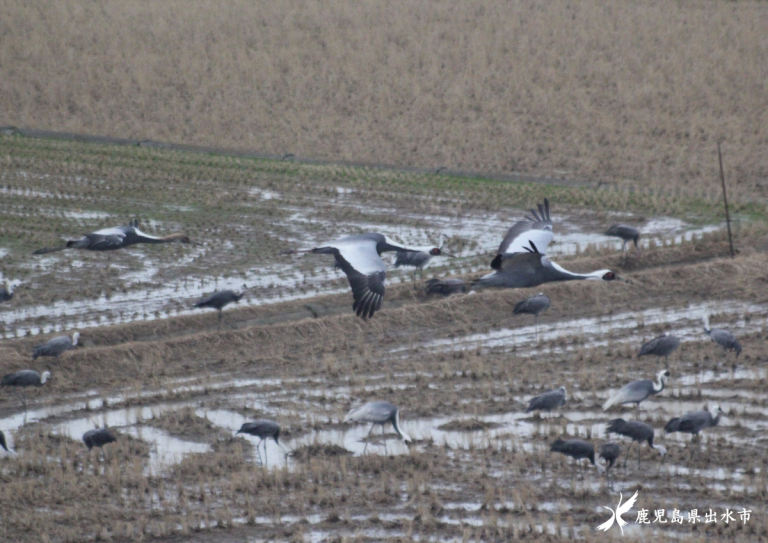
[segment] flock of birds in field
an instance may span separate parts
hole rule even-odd
[[[554,237],[549,202],[545,201],[509,229],[490,265],[492,272],[469,284],[459,278],[431,279],[426,282],[426,293],[446,296],[489,288],[529,288],[552,282],[581,280],[629,282],[607,268],[583,274],[570,272],[546,257],[546,250]],[[385,252],[397,252],[395,267],[409,266],[421,271],[434,256],[454,257],[442,251],[443,239],[438,247],[411,247],[398,243],[379,233],[366,233],[346,237],[308,250],[287,250],[283,254],[311,253],[333,255],[337,267],[346,275],[352,291],[354,312],[363,319],[371,318],[381,307],[385,295],[386,265],[380,256]],[[162,237],[151,236],[139,230],[138,220],[127,225],[96,231],[59,247],[40,249],[34,254],[43,254],[69,249],[96,251],[116,250],[142,243],[149,244],[176,243],[197,244],[181,233]],[[669,378],[668,358],[681,344],[673,334],[665,334],[642,345],[637,355],[664,358],[667,369],[659,371],[656,380],[644,379],[630,382],[604,403],[603,410],[626,404],[635,404],[635,416],[644,400],[663,391]],[[602,443],[596,453],[593,443],[578,439],[557,439],[549,449],[578,460],[586,459],[602,473],[610,469],[621,454],[620,445],[612,442]],[[373,401],[351,410],[343,421],[371,423],[370,435],[376,426],[390,424],[403,442],[408,446],[412,440],[402,429],[398,407],[386,401]],[[623,436],[631,440],[624,464],[634,443],[646,443],[663,458],[667,450],[654,442],[655,432],[653,427],[643,421],[618,418],[608,421],[605,433]],[[694,441],[701,431],[718,424],[722,411],[715,406],[707,410],[690,412],[670,420],[663,429],[665,433],[680,432],[692,434]],[[26,369],[3,376],[0,386],[9,388],[18,397],[27,413],[26,388],[45,386],[52,374]],[[261,463],[260,447],[263,442],[266,463],[266,439],[272,439],[287,452],[279,439],[281,426],[271,419],[244,423],[238,432],[260,438],[256,448]],[[57,358],[78,345],[79,332],[71,335],[57,337],[33,348],[32,361],[42,357]],[[567,401],[566,387],[559,387],[532,398],[525,412],[549,412],[563,407]],[[238,294],[230,290],[217,291],[199,300],[194,307],[217,309],[219,330],[224,307],[243,298],[246,288]],[[543,292],[516,304],[514,314],[533,314],[538,337],[538,317],[550,307],[551,301]],[[704,332],[726,352],[741,353],[741,345],[730,331],[710,327],[705,317]],[[639,230],[627,225],[614,225],[605,234],[620,238],[625,259],[629,241],[638,249]],[[83,440],[89,450],[117,441],[108,428],[97,428],[84,433]],[[13,299],[13,284],[4,289],[0,288],[0,303]],[[4,434],[0,430],[0,446],[8,450]],[[638,466],[640,462],[640,449],[638,445]]]

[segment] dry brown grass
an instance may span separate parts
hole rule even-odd
[[[670,181],[693,192],[717,189],[715,141],[723,138],[726,164],[736,198],[766,193],[768,121],[768,62],[768,3],[756,2],[697,1],[676,3],[641,0],[617,3],[556,1],[541,3],[530,0],[450,3],[419,1],[248,2],[174,1],[159,3],[8,0],[0,10],[0,124],[251,149],[333,159],[506,172],[530,172],[625,181],[642,180],[645,186],[668,187]]]

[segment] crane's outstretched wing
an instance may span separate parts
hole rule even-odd
[[[532,217],[528,216],[514,224],[508,231],[499,248],[498,255],[526,252],[533,249],[530,242],[534,243],[540,253],[546,254],[547,247],[553,238],[553,223],[550,216],[548,199],[544,199],[544,204],[538,204],[538,214],[536,210],[530,209]]]
[[[341,241],[331,245],[337,263],[341,269],[347,276],[354,298],[353,308],[358,316],[369,319],[381,307],[385,291],[386,268],[377,251],[375,242],[365,243],[345,243]]]
[[[74,242],[71,246],[75,248],[80,248],[81,244],[91,250],[102,250],[121,245],[125,238],[126,234],[125,227],[114,227],[100,230],[89,234],[80,240]],[[71,244],[68,241],[68,246]]]
[[[610,511],[611,511],[611,516],[608,521],[600,525],[595,529],[605,531],[607,532],[613,524],[615,519],[615,512],[611,508],[604,506],[602,507]]]

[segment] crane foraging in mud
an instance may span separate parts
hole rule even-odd
[[[353,309],[359,318],[371,318],[381,307],[385,292],[386,266],[381,258],[383,252],[401,251],[408,252],[419,252],[424,248],[410,247],[395,242],[380,233],[367,233],[356,235],[348,236],[309,250],[284,250],[282,254],[308,253],[333,255],[338,265],[347,276],[353,295]]]
[[[709,319],[707,315],[703,316],[704,329],[705,333],[712,339],[712,341],[721,347],[727,355],[730,350],[736,352],[736,357],[738,358],[742,351],[742,347],[736,337],[728,330],[717,328],[709,329]]]
[[[266,440],[272,438],[278,446],[286,452],[285,448],[279,440],[281,429],[279,424],[275,421],[264,419],[259,419],[254,421],[243,423],[237,434],[242,433],[257,437],[260,439],[256,447],[259,463],[263,465],[267,464],[267,445]],[[262,462],[260,451],[260,445],[264,444],[264,459]]]
[[[384,424],[391,423],[395,431],[400,437],[405,445],[409,445],[412,440],[400,427],[399,410],[395,405],[385,401],[376,401],[367,403],[360,407],[351,410],[344,418],[345,423],[351,421],[373,423],[367,435],[370,436],[377,424],[382,426],[382,435],[384,435]],[[367,450],[368,443],[366,442],[363,453]]]
[[[51,376],[50,372],[46,371],[41,374],[36,371],[28,369],[5,375],[0,383],[0,387],[12,387],[13,393],[22,403],[25,414],[25,422],[27,413],[26,392],[26,388],[31,387],[40,387],[44,385]],[[21,389],[21,396],[16,391],[17,389]]]
[[[573,476],[576,464],[581,465],[579,461],[586,458],[598,471],[599,473],[603,473],[605,470],[600,464],[596,462],[594,446],[590,443],[579,439],[572,439],[566,440],[558,439],[551,445],[550,452],[556,452],[570,457],[575,459]]]
[[[618,224],[610,227],[605,233],[606,236],[619,237],[623,242],[622,250],[625,260],[627,255],[627,248],[628,242],[633,241],[635,248],[639,250],[638,243],[640,232],[634,227],[623,224]]]
[[[552,409],[556,409],[562,407],[567,401],[566,387],[558,387],[560,388],[547,391],[531,399],[525,412],[540,411],[544,411],[551,412]]]
[[[632,440],[625,456],[624,468],[626,466],[628,457],[631,449],[635,442],[642,444],[642,442],[647,442],[649,447],[657,451],[662,458],[667,454],[666,448],[660,445],[654,445],[653,441],[655,434],[654,429],[648,424],[638,421],[629,421],[619,418],[610,421],[606,429],[607,434],[613,433],[627,437]],[[640,448],[638,448],[638,468],[640,465]]]
[[[74,332],[71,338],[68,336],[60,336],[53,338],[47,342],[34,347],[33,355],[32,359],[35,360],[41,356],[52,357],[57,360],[63,353],[76,347],[80,336],[79,332]]]
[[[64,246],[52,248],[45,248],[37,250],[32,254],[45,254],[70,249],[80,249],[92,251],[107,251],[120,249],[137,244],[160,244],[176,242],[184,244],[201,245],[191,240],[188,236],[177,232],[164,237],[151,236],[139,230],[138,220],[134,219],[129,224],[100,230],[87,234],[80,239],[67,241]]]
[[[665,359],[665,367],[668,367],[668,356],[674,352],[680,345],[680,340],[675,336],[671,334],[665,334],[643,344],[637,356],[641,357],[650,355],[657,356],[659,363],[662,357]]]
[[[244,284],[242,288],[244,289],[238,294],[231,290],[217,291],[209,295],[204,297],[194,304],[194,308],[213,308],[218,310],[218,321],[217,330],[220,331],[220,326],[222,318],[222,309],[231,303],[235,303],[241,300],[245,293],[248,287]]]
[[[699,433],[705,429],[719,425],[721,415],[724,414],[722,410],[719,406],[715,405],[708,410],[702,410],[690,412],[678,417],[672,419],[665,425],[665,433],[669,433],[680,432],[692,434],[692,441],[696,441],[699,437]]]
[[[605,269],[585,274],[571,272],[551,261],[545,255],[548,247],[553,238],[553,223],[550,216],[549,202],[545,197],[544,204],[538,204],[538,211],[531,209],[531,215],[513,225],[508,231],[490,265],[496,271],[477,280],[473,284],[474,289],[490,287],[513,288],[528,288],[551,282],[578,280],[626,281],[610,270]]]

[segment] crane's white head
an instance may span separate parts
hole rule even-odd
[[[703,325],[704,323],[705,332],[707,332],[708,334],[710,327],[709,322],[709,318],[708,314],[704,314],[703,318],[702,316]]]
[[[666,456],[667,452],[666,448],[664,446],[660,445],[655,445],[654,448],[660,455],[660,457],[664,458]]]
[[[567,400],[567,392],[565,387],[559,387],[559,389],[562,393],[563,394],[565,399]]]
[[[657,378],[660,383],[664,383],[665,384],[670,377],[671,375],[669,371],[665,369],[661,371],[657,374]]]
[[[724,415],[724,413],[720,407],[719,405],[712,405],[709,410],[713,418],[715,418],[719,415]]]
[[[45,384],[48,379],[49,379],[51,375],[49,371],[46,371],[42,373],[41,378],[41,384]]]
[[[73,346],[77,345],[78,339],[80,335],[79,332],[75,332],[72,336],[72,344]]]

